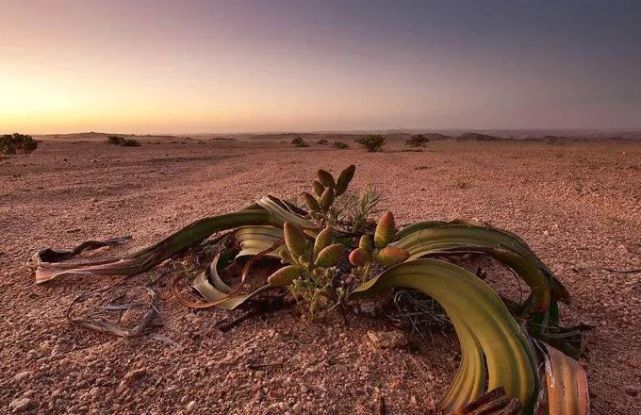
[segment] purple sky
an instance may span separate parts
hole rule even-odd
[[[0,132],[24,131],[34,133],[83,131],[160,132],[195,132],[425,128],[641,128],[641,1],[415,1],[128,1],[0,0]]]

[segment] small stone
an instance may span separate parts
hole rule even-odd
[[[15,375],[13,379],[17,382],[20,382],[28,378],[31,374],[32,373],[28,371],[24,371]]]
[[[289,408],[289,404],[281,401],[282,402],[276,402],[270,405],[269,406],[267,409],[269,411],[273,411],[277,410],[279,411],[283,411]],[[279,413],[281,412],[277,412],[275,413]]]
[[[128,382],[134,382],[140,379],[146,375],[147,371],[146,369],[143,368],[130,371],[124,376],[124,380]]]
[[[185,413],[188,414],[192,412],[195,408],[196,404],[196,402],[192,400],[186,405],[185,409]]]
[[[32,400],[28,398],[17,398],[19,399],[14,399],[9,405],[9,407],[12,411],[14,413],[18,413],[27,410],[32,404]]]
[[[300,389],[301,393],[306,394],[309,392],[309,388],[305,385],[304,384],[300,386]]]
[[[53,357],[57,357],[61,355],[62,353],[59,346],[54,346],[54,347],[51,351],[50,356]]]
[[[629,396],[636,397],[639,393],[639,388],[632,385],[626,385],[624,388],[624,390]]]
[[[409,340],[404,332],[396,330],[397,331],[381,332],[376,333],[368,330],[367,335],[368,339],[377,347],[381,349],[398,349],[407,348],[409,344]]]

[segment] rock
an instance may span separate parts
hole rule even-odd
[[[195,409],[196,403],[196,402],[192,400],[186,405],[185,410],[185,414],[189,414],[190,413]]]
[[[270,405],[269,405],[267,409],[268,413],[281,413],[287,409],[289,408],[289,404],[286,402],[281,402],[276,402]]]
[[[636,397],[639,393],[639,388],[633,385],[626,385],[624,388],[624,390],[629,396]]]
[[[32,404],[32,400],[28,398],[18,398],[10,402],[9,407],[12,411],[13,413],[17,413],[22,412],[30,408]]]
[[[61,355],[62,355],[62,353],[59,346],[55,345],[51,351],[50,356],[53,357],[57,357]]]
[[[130,371],[124,376],[124,380],[129,383],[134,382],[140,379],[146,375],[147,371],[146,369],[143,368]]]
[[[300,386],[300,389],[301,393],[306,394],[309,392],[309,388],[305,385],[304,384]]]
[[[409,344],[409,340],[404,332],[396,330],[395,331],[383,332],[377,332],[377,333],[370,331],[367,332],[367,336],[371,343],[375,346],[381,349],[398,349],[407,348]]]
[[[20,382],[28,378],[31,374],[32,373],[28,371],[24,371],[15,375],[13,379],[17,382]]]

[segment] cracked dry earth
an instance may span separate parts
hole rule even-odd
[[[67,278],[37,287],[24,263],[33,251],[47,246],[71,247],[87,239],[132,235],[134,240],[121,248],[103,251],[101,255],[120,253],[151,243],[198,218],[234,210],[267,193],[291,197],[308,188],[316,168],[338,170],[353,162],[358,166],[353,189],[374,183],[386,197],[385,205],[395,212],[398,224],[423,219],[473,218],[520,233],[569,288],[574,302],[562,310],[565,324],[585,322],[595,326],[587,335],[588,349],[580,362],[587,368],[593,414],[641,414],[641,273],[632,271],[641,268],[641,143],[580,142],[558,145],[539,143],[433,142],[422,152],[403,152],[401,144],[391,144],[384,153],[368,154],[359,149],[342,151],[318,145],[299,150],[278,141],[144,141],[138,149],[110,146],[98,141],[44,140],[35,153],[0,160],[0,413],[82,414],[86,413],[303,414],[375,414],[383,397],[389,414],[429,414],[454,375],[458,354],[454,333],[434,333],[416,350],[380,347],[367,335],[391,331],[390,322],[352,315],[346,324],[338,314],[311,321],[295,306],[247,320],[224,334],[215,325],[229,315],[223,311],[205,310],[195,313],[176,303],[163,279],[157,283],[164,326],[149,335],[133,339],[116,338],[71,325],[64,318],[65,309],[78,294],[118,283],[120,277]],[[140,285],[159,274],[155,270],[127,281],[124,287]]]

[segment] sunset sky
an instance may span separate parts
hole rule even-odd
[[[51,133],[86,131],[161,133],[422,128],[641,128],[641,1],[527,1],[523,0],[443,1],[180,1],[0,0],[0,132]]]

